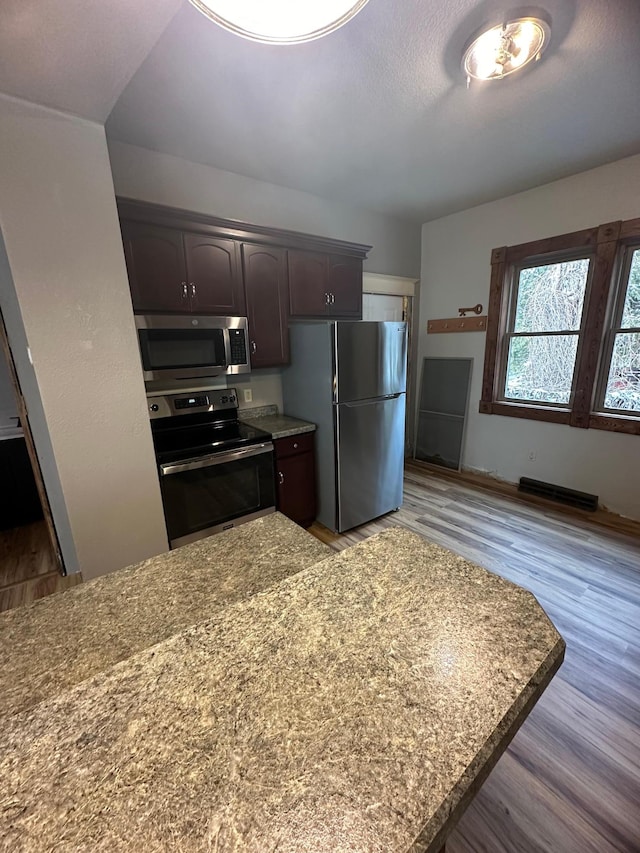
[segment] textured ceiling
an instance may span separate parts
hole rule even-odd
[[[373,0],[344,28],[321,40],[297,46],[280,47],[253,43],[223,31],[188,5],[179,12],[121,96],[107,124],[108,136],[249,176],[407,218],[425,220],[521,190],[640,151],[640,2],[634,0],[544,0],[552,25],[552,45],[535,67],[511,78],[466,87],[459,63],[465,42],[483,23],[500,21],[511,8],[493,0]]]
[[[551,47],[533,68],[509,79],[466,87],[459,65],[464,43],[484,24],[493,24],[515,13],[517,7],[493,0],[372,0],[345,28],[309,44],[281,47],[242,40],[211,23],[185,0],[37,0],[2,0],[0,7],[0,91],[101,120],[116,103],[106,125],[109,137],[266,181],[314,193],[327,198],[421,221],[512,193],[640,151],[640,1],[629,0],[542,0],[552,26]]]
[[[104,122],[126,84],[149,52],[183,0],[52,0],[0,0],[0,92],[99,121]]]

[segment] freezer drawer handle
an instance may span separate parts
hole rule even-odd
[[[210,467],[230,462],[236,461],[271,452],[273,451],[273,444],[269,442],[253,446],[249,448],[230,451],[206,456],[177,463],[164,464],[160,466],[160,475],[165,476],[202,468]]]
[[[351,408],[369,405],[374,402],[378,402],[388,400],[396,399],[403,395],[401,392],[399,393],[391,394],[373,398],[369,398],[364,400],[353,402],[347,402],[339,405]]]

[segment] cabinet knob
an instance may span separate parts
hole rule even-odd
[[[280,485],[283,485],[285,480],[284,475],[282,472],[278,472],[278,480]]]
[[[298,447],[298,443],[296,442],[294,442],[293,447],[295,449],[299,448]]]
[[[188,287],[186,282],[182,282],[182,297],[183,299],[188,297]]]

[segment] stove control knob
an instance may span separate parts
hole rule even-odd
[[[229,402],[234,403],[236,401],[236,397],[232,395],[232,396],[229,397]]]
[[[226,396],[222,396],[221,399],[221,403],[227,403],[229,398]]]
[[[159,407],[158,404],[153,404],[150,406],[150,410],[153,412],[157,412],[159,411]]]

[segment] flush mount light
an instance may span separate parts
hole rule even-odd
[[[548,44],[550,32],[549,24],[538,18],[526,17],[512,20],[487,30],[473,40],[464,53],[463,60],[463,69],[469,82],[471,78],[482,80],[501,79],[522,68],[532,61],[538,59]]]
[[[215,23],[236,34],[255,41],[280,44],[291,44],[317,39],[341,27],[357,14],[366,4],[368,0],[317,0],[191,0],[192,4]]]

